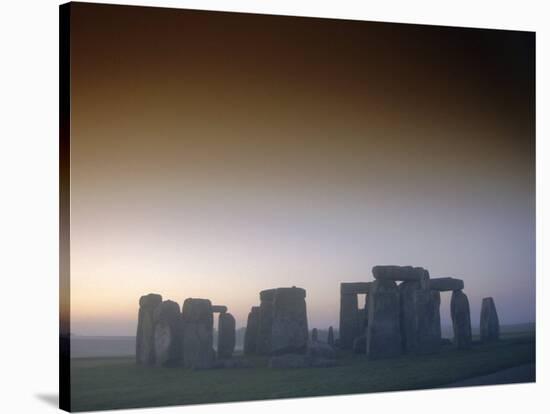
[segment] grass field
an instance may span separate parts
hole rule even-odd
[[[195,371],[178,368],[153,368],[136,366],[133,358],[83,358],[71,360],[72,410],[77,411],[207,403],[282,398],[376,392],[430,388],[520,365],[535,362],[535,337],[531,335],[516,334],[507,336],[497,343],[488,345],[478,344],[468,351],[459,351],[447,346],[438,355],[420,356],[404,356],[399,358],[373,361],[368,361],[365,356],[341,353],[338,366],[329,368],[284,369],[268,369],[266,358],[256,358],[254,368],[205,370]]]

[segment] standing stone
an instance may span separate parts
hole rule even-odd
[[[453,333],[454,335],[453,342],[457,348],[462,349],[470,348],[472,339],[470,313],[469,302],[467,296],[460,289],[452,292],[451,301],[451,316],[453,327]]]
[[[273,304],[273,314],[271,340],[271,348],[270,353],[273,355],[288,353],[305,353],[307,349],[307,345],[309,336],[306,305],[305,299],[306,293],[305,289],[294,287],[289,288],[278,288],[275,294]]]
[[[355,338],[360,335],[360,326],[358,304],[357,294],[342,294],[341,295],[340,307],[339,346],[343,349],[351,349]]]
[[[235,318],[229,313],[221,313],[219,317],[218,328],[218,346],[217,353],[219,359],[227,359],[232,357],[235,347],[236,334],[235,325],[236,327]]]
[[[201,299],[189,298],[184,301],[182,310],[183,324],[183,365],[187,368],[210,368],[214,361],[213,338],[213,317],[211,301],[207,299]]]
[[[494,301],[492,297],[487,297],[482,300],[480,323],[480,334],[482,342],[487,342],[498,341],[500,334],[500,330],[499,321]]]
[[[247,326],[245,331],[244,344],[244,355],[252,355],[257,353],[258,330],[259,326],[260,307],[254,305],[249,313],[247,321]]]
[[[356,338],[355,339],[353,343],[353,347],[352,349],[354,353],[359,354],[365,354],[366,352],[366,348],[367,338],[366,334],[363,334]]]
[[[313,328],[311,332],[311,339],[313,342],[317,342],[318,340],[318,332],[317,328]]]
[[[419,289],[414,292],[416,327],[416,338],[414,346],[414,352],[418,354],[426,354],[438,352],[441,345],[440,298],[440,292],[424,289]]]
[[[407,281],[402,283],[398,286],[400,297],[400,315],[401,337],[403,351],[407,353],[411,353],[415,350],[417,332],[416,321],[416,317],[415,292],[420,289],[420,281]]]
[[[175,302],[168,300],[161,303],[155,308],[154,315],[155,326],[154,331],[154,345],[155,361],[158,366],[174,366],[178,364],[181,358],[182,325],[181,316],[179,305]]]
[[[331,325],[328,330],[328,334],[327,341],[328,345],[334,347],[335,344],[334,337],[333,327]]]
[[[154,344],[154,310],[162,301],[162,296],[157,294],[148,294],[140,298],[139,303],[138,322],[136,338],[136,363],[144,365],[152,365],[155,363]]]
[[[257,353],[260,355],[269,355],[271,348],[271,340],[273,320],[273,305],[276,289],[269,289],[260,292],[260,299],[259,322],[257,342]]]
[[[398,288],[393,280],[379,279],[374,282],[370,293],[368,314],[369,318],[368,322],[367,341],[366,351],[368,357],[372,359],[397,356],[401,354],[400,312],[400,300]]]

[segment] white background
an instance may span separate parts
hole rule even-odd
[[[0,2],[0,333],[0,413],[36,413],[57,411],[56,404],[58,369],[58,43],[58,2],[46,0]],[[549,307],[544,301],[549,292],[543,277],[548,268],[548,249],[549,223],[544,213],[549,207],[548,175],[549,167],[548,146],[550,19],[543,0],[501,1],[425,1],[415,0],[367,2],[302,0],[151,1],[125,1],[126,4],[158,5],[175,7],[358,19],[368,20],[524,30],[537,31],[537,384],[373,394],[344,397],[332,397],[150,409],[138,411],[142,413],[214,413],[274,413],[298,411],[340,412],[344,410],[387,413],[399,411],[430,413],[474,413],[482,411],[505,413],[548,412],[550,386],[548,325]]]

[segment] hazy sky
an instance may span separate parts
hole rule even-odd
[[[478,325],[481,299],[493,295],[502,324],[535,321],[535,183],[534,34],[527,33],[146,8],[73,4],[71,26],[72,102],[71,181],[71,330],[78,334],[135,334],[139,296],[153,291],[181,304],[186,297],[209,297],[213,303],[227,305],[242,327],[251,306],[258,304],[260,289],[296,285],[306,289],[310,327],[338,326],[340,281],[371,281],[373,264],[423,265],[434,276],[462,277],[470,302],[473,326]],[[443,294],[441,310],[444,325],[449,322],[449,294]]]

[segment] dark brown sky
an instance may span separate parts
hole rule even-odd
[[[307,288],[310,323],[322,325],[336,322],[338,282],[346,280],[369,280],[371,266],[381,263],[422,265],[436,275],[463,277],[475,313],[483,296],[493,295],[505,322],[534,321],[535,257],[535,196],[534,37],[532,33],[151,8],[74,4],[71,15],[73,284],[72,301],[74,332],[132,332],[137,296],[156,290],[181,303],[186,296],[204,296],[232,307],[241,325],[261,288],[294,284]],[[116,305],[120,312],[117,322],[105,322]],[[102,293],[93,297],[85,293],[91,288],[101,286]],[[239,279],[239,292],[230,290]]]

